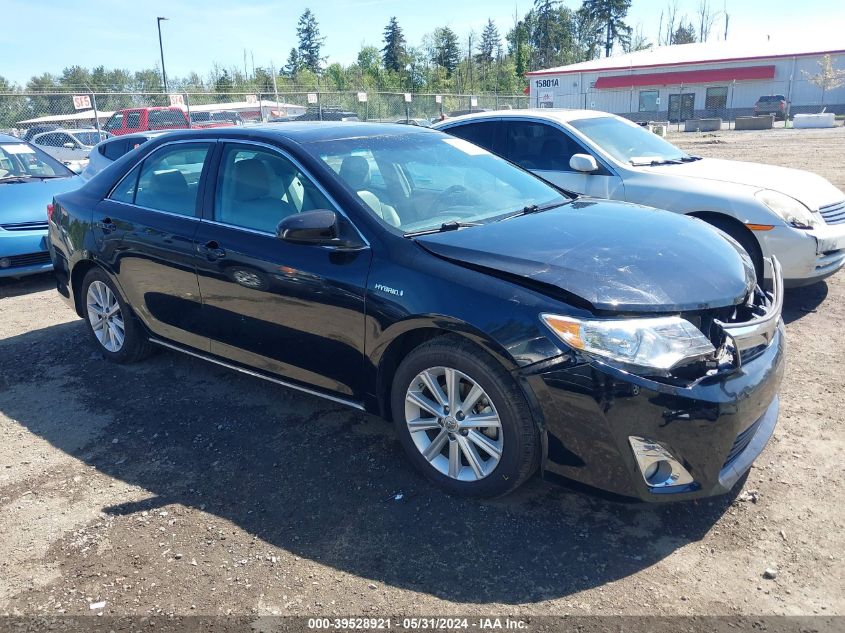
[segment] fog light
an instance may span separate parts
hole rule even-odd
[[[0,258],[0,268],[6,268],[10,267],[11,263],[11,260],[7,257],[2,257],[4,258]]]
[[[649,487],[656,488],[663,488],[673,486],[681,486],[694,482],[693,478],[687,470],[661,445],[651,440],[636,436],[630,436],[629,441],[644,480]]]

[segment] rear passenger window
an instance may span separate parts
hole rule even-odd
[[[115,161],[126,153],[127,141],[123,139],[118,139],[104,144],[100,149],[101,154],[110,160]]]
[[[210,143],[180,143],[172,146],[165,146],[146,158],[141,166],[134,197],[134,204],[148,208],[192,217],[195,213],[199,182],[205,161],[210,149]]]
[[[452,127],[445,131],[450,134],[456,136],[486,149],[492,152],[493,146],[493,133],[497,123],[495,122],[482,122],[478,123],[474,123]]]
[[[140,127],[140,113],[136,112],[128,113],[126,127],[129,129],[134,129]]]
[[[109,197],[112,200],[119,202],[133,204],[137,187],[138,175],[140,171],[141,165],[138,165],[117,185]]]

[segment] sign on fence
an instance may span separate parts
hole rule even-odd
[[[91,109],[92,107],[91,103],[91,99],[89,95],[73,95],[73,105],[76,110]]]
[[[404,101],[407,103],[411,103],[412,99],[412,97],[411,93],[404,93]]]
[[[254,104],[258,103],[258,96],[254,94],[247,94],[245,97],[245,102],[247,103]]]
[[[358,92],[357,94],[357,98],[358,102],[363,103],[367,102],[368,98],[367,93],[365,92]]]
[[[442,104],[442,95],[435,95],[435,103],[438,104]]]
[[[318,97],[317,93],[308,93],[307,98],[307,103],[312,104],[317,104],[318,102]]]
[[[477,97],[473,96],[471,96],[470,99],[470,107],[476,107],[478,106],[478,102]]]
[[[169,100],[170,106],[184,106],[185,102],[184,95],[182,94],[169,94]]]

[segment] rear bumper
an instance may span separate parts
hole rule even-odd
[[[575,364],[566,360],[538,371],[526,370],[523,377],[542,413],[548,444],[545,467],[547,471],[609,492],[650,501],[682,500],[725,494],[750,467],[773,433],[779,410],[777,392],[782,378],[785,347],[782,324],[779,324],[770,345],[758,356],[728,376],[702,382],[690,388],[672,386],[631,374],[598,362]],[[656,489],[648,485],[642,475],[629,442],[631,436],[647,438],[663,446],[692,475],[693,483]]]
[[[0,277],[18,277],[52,270],[52,265],[47,250],[46,231],[8,231],[0,230]]]

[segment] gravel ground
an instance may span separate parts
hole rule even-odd
[[[535,480],[504,501],[478,502],[449,498],[428,485],[407,466],[390,427],[381,420],[174,353],[162,353],[139,365],[120,367],[106,363],[87,341],[82,323],[60,300],[48,275],[0,285],[0,614],[185,615],[189,614],[408,615],[500,614],[513,616],[616,614],[684,615],[845,614],[843,452],[845,274],[788,294],[785,306],[789,347],[779,427],[742,487],[729,496],[702,502],[654,506],[616,501]],[[845,191],[845,128],[832,130],[672,135],[672,140],[695,153],[806,168],[821,173]]]

